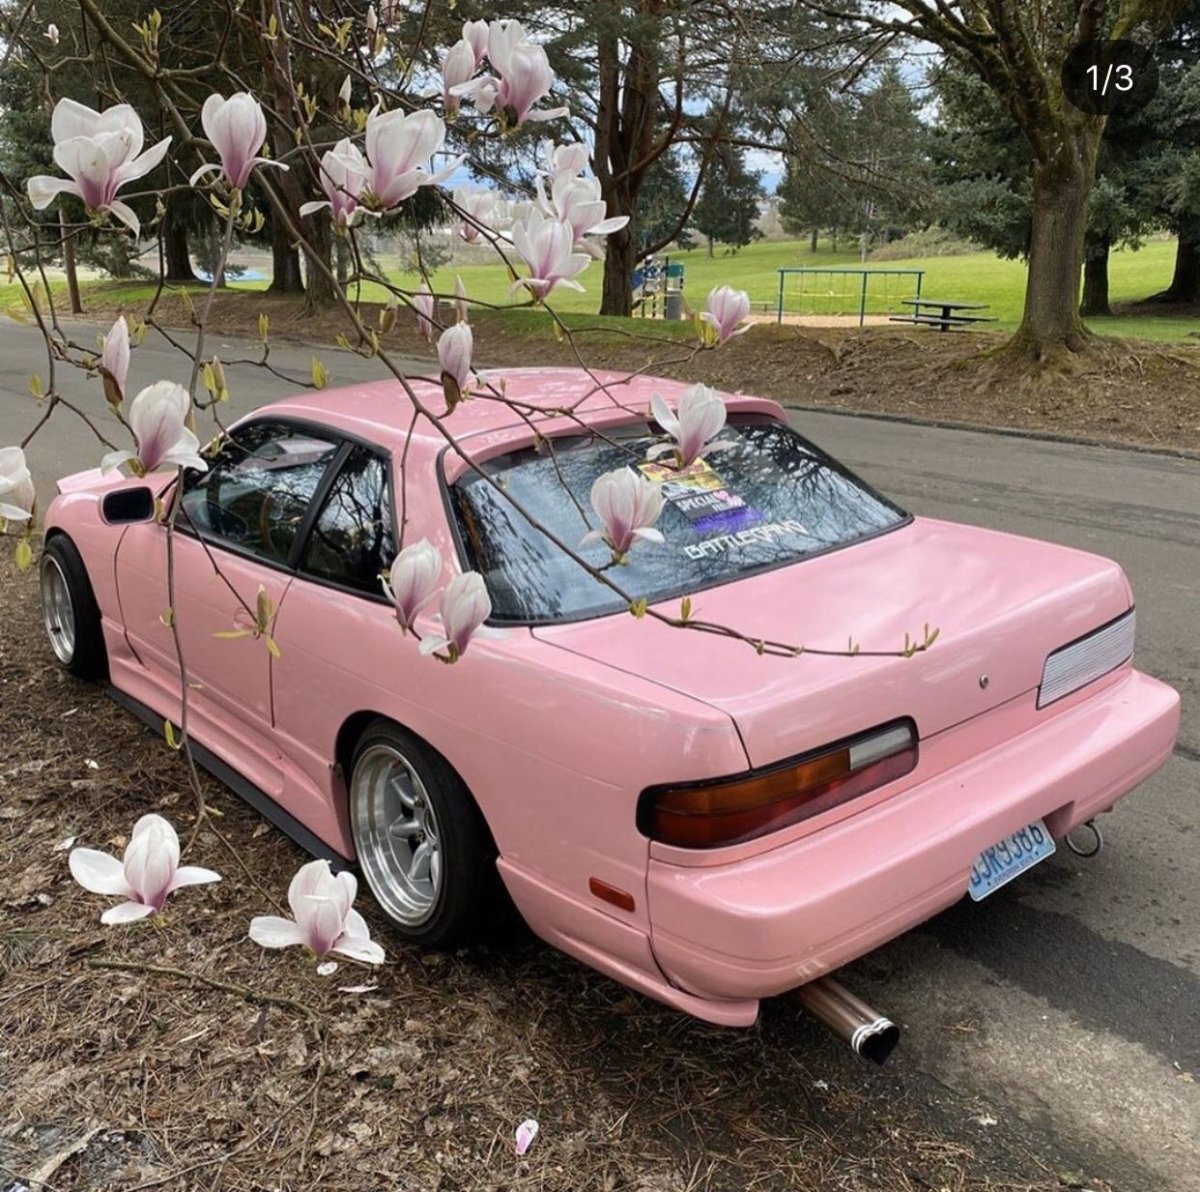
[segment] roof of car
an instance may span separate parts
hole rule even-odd
[[[577,368],[487,369],[485,379],[509,401],[527,406],[530,421],[542,421],[565,407],[580,415],[600,414],[616,406],[632,411],[647,411],[653,393],[661,393],[671,405],[686,385],[682,382],[615,372],[589,371]],[[401,450],[412,428],[413,447],[440,448],[447,440],[430,419],[420,415],[413,423],[414,405],[397,380],[382,380],[331,390],[305,392],[260,410],[318,422],[393,450]],[[504,402],[484,392],[460,403],[445,424],[458,440],[510,427],[527,432],[529,424]],[[440,385],[428,380],[409,382],[418,400],[434,418],[446,417],[446,402]]]

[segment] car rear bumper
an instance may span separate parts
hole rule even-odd
[[[1035,820],[1043,818],[1056,838],[1110,806],[1162,765],[1172,751],[1179,724],[1179,697],[1173,688],[1129,668],[1093,695],[1049,716],[1039,715],[1030,728],[980,751],[868,810],[763,854],[723,864],[681,865],[652,857],[647,878],[652,947],[658,965],[674,984],[696,996],[724,1001],[769,997],[801,985],[862,955],[949,906],[965,894],[972,865],[981,850]],[[921,746],[931,754],[942,747],[961,754],[972,730],[969,722],[940,736],[959,735],[952,746],[933,738]]]

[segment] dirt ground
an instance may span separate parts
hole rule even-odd
[[[366,896],[362,909],[390,955],[383,969],[369,971],[347,962],[327,978],[297,951],[263,952],[245,936],[252,915],[273,912],[302,856],[290,842],[215,782],[204,780],[212,817],[199,826],[180,757],[94,688],[59,671],[41,634],[33,573],[16,574],[6,549],[0,568],[0,1083],[0,1190],[165,1189],[170,1192],[328,1189],[340,1192],[488,1190],[683,1192],[697,1189],[929,1190],[1093,1188],[1059,1144],[1020,1122],[997,1126],[987,1105],[965,1101],[907,1066],[902,1049],[883,1073],[868,1069],[786,1000],[767,1005],[756,1028],[736,1031],[708,1027],[634,995],[511,928],[491,943],[450,955],[425,954],[398,944]],[[67,841],[120,853],[134,819],[151,809],[170,817],[185,842],[185,860],[220,870],[225,880],[173,894],[165,922],[105,928],[98,921],[106,900],[80,890],[68,875]],[[513,1156],[513,1129],[532,1115],[542,1131],[524,1159]]]
[[[515,326],[512,315],[497,321],[484,312],[473,316],[477,360],[485,366],[586,363],[595,368],[624,369],[705,382],[730,391],[745,389],[794,405],[898,416],[952,424],[1000,427],[1178,450],[1200,451],[1200,346],[1098,339],[1096,351],[1079,359],[1068,373],[1046,373],[1034,379],[994,358],[1006,336],[992,332],[941,332],[920,328],[902,329],[890,324],[865,328],[780,326],[763,322],[717,350],[692,353],[684,326],[645,321],[645,333],[618,333],[600,321],[580,320],[572,341],[555,342],[548,315],[530,311],[528,331]],[[223,293],[215,304],[213,326],[221,332],[254,338],[258,311],[270,313],[272,336],[313,344],[331,343],[350,327],[340,310],[305,317],[292,298],[260,294]],[[403,314],[383,344],[399,356],[429,355],[429,348],[416,332],[415,319]],[[167,297],[158,314],[167,325],[186,325],[188,316],[178,299]],[[375,308],[364,308],[364,322],[375,326]]]

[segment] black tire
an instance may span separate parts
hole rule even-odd
[[[360,870],[375,899],[403,938],[429,948],[451,948],[478,936],[497,902],[496,849],[486,822],[461,778],[440,755],[417,737],[382,717],[369,725],[355,747],[348,777],[349,816]],[[418,848],[433,843],[430,873],[436,876],[428,903],[413,876]],[[400,800],[406,787],[414,807],[398,806],[399,817],[390,819],[384,787]],[[404,829],[403,836],[395,833],[396,824]]]
[[[108,677],[108,661],[101,623],[101,616],[83,559],[73,542],[60,533],[45,543],[39,563],[39,572],[44,624],[52,648],[61,665],[74,676],[88,680],[102,680]],[[64,621],[70,617],[70,626]]]

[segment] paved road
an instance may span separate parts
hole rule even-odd
[[[1196,1192],[1200,1186],[1200,837],[1196,829],[1200,763],[1200,463],[1156,455],[917,427],[799,411],[793,419],[803,431],[912,511],[1040,537],[1109,555],[1123,564],[1136,589],[1139,608],[1139,664],[1183,691],[1184,719],[1180,745],[1170,764],[1103,821],[1109,847],[1087,863],[1062,854],[981,905],[963,904],[856,965],[855,983],[907,1028],[900,1064],[921,1070],[966,1097],[997,1130],[1028,1129],[1062,1140],[1120,1192]],[[20,325],[0,326],[0,445],[20,439],[38,416],[26,386],[30,371],[43,368],[37,333]],[[64,411],[28,451],[45,498],[53,476],[95,464],[100,452],[84,426]],[[288,386],[245,367],[230,369],[234,413],[286,392]],[[133,384],[183,373],[166,348],[148,344],[135,354]],[[322,350],[335,383],[380,376],[379,364]],[[98,385],[72,382],[71,393],[92,410],[102,409]],[[278,361],[307,376],[311,351],[279,351]],[[222,358],[234,358],[239,349],[223,343]]]

